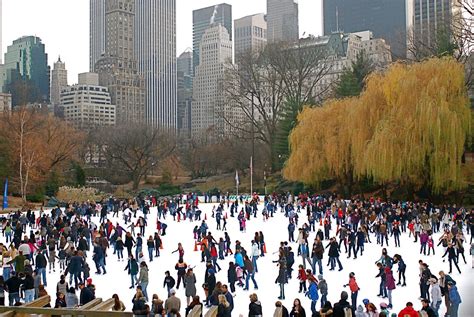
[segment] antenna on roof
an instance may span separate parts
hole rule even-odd
[[[338,8],[336,5],[336,32],[339,33],[339,19],[338,12]]]

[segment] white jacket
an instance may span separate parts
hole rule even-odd
[[[439,301],[443,301],[442,300],[441,290],[440,287],[438,283],[431,285],[431,299],[433,303],[435,303]]]
[[[258,256],[260,255],[260,251],[259,247],[257,243],[253,243],[252,246],[252,256]]]

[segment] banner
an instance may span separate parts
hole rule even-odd
[[[4,187],[3,200],[3,209],[9,208],[8,207],[8,177],[5,181]]]

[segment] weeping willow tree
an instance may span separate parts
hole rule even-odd
[[[461,189],[464,185],[461,170],[461,162],[465,144],[470,131],[471,115],[466,91],[463,66],[450,57],[442,59],[433,59],[409,66],[401,64],[394,65],[385,76],[371,79],[379,86],[385,101],[382,105],[382,113],[375,125],[374,133],[367,143],[359,175],[367,174],[380,182],[396,181],[417,187],[429,187],[434,193]],[[362,103],[367,105],[374,111],[381,106],[368,89],[368,93],[361,98]]]
[[[411,65],[395,64],[384,74],[371,74],[367,80],[366,89],[361,96],[328,102],[321,109],[306,109],[298,116],[298,124],[290,136],[291,155],[284,170],[284,176],[291,180],[296,180],[311,184],[316,184],[329,178],[347,182],[352,175],[359,179],[368,177],[379,183],[397,182],[403,185],[415,188],[427,187],[434,193],[461,189],[465,184],[461,173],[462,157],[465,145],[471,132],[471,114],[465,86],[463,66],[451,58],[442,58]]]
[[[352,182],[353,166],[351,158],[350,129],[351,129],[347,115],[349,110],[353,105],[353,100],[349,99],[343,99],[341,100],[334,100],[328,103],[324,107],[314,108],[305,108],[298,116],[298,125],[292,132],[289,138],[292,151],[289,159],[284,169],[284,176],[293,181],[301,181],[307,184],[318,186],[321,181],[331,179],[337,179],[341,184],[348,185]]]

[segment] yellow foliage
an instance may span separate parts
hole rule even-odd
[[[412,65],[398,63],[391,66],[385,74],[373,74],[368,78],[365,91],[361,96],[348,99],[327,101],[322,108],[306,109],[298,116],[299,123],[290,136],[291,155],[284,170],[284,177],[313,184],[329,178],[343,179],[349,173],[360,178],[368,176],[381,183],[395,181],[417,185],[429,185],[434,192],[445,190],[456,190],[465,186],[461,170],[461,159],[466,141],[471,132],[471,115],[465,86],[463,66],[450,58],[430,60]]]

